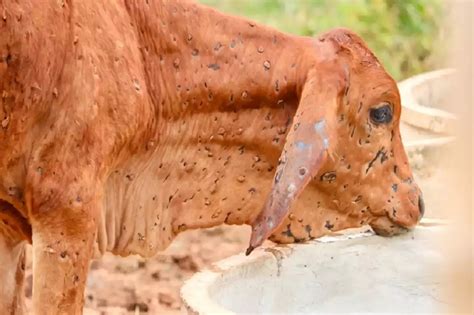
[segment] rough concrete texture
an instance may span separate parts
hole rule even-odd
[[[396,238],[383,238],[367,232],[323,238],[304,245],[291,245],[283,247],[273,247],[259,250],[256,255],[247,258],[242,255],[232,257],[218,264],[214,270],[200,273],[194,277],[183,287],[182,294],[189,311],[201,314],[298,313],[372,312],[411,313],[437,313],[443,310],[447,302],[442,300],[441,293],[442,284],[437,276],[443,260],[442,252],[436,245],[436,239],[442,230],[442,225],[427,221],[412,232]]]

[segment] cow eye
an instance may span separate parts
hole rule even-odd
[[[374,108],[370,110],[370,117],[373,122],[377,124],[389,123],[392,119],[393,115],[392,114],[392,109],[390,105],[386,104],[377,108]]]

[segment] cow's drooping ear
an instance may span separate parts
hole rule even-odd
[[[303,88],[299,104],[284,146],[275,175],[272,187],[263,208],[252,224],[252,233],[249,246],[246,253],[248,255],[275,231],[280,225],[288,214],[294,202],[310,181],[318,172],[328,155],[329,148],[334,147],[336,139],[335,134],[336,113],[339,100],[343,93],[346,84],[344,76],[333,71],[318,71],[318,73],[326,73],[325,77],[310,72]]]

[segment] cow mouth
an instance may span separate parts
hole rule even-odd
[[[386,217],[381,217],[371,223],[370,224],[370,225],[372,229],[376,234],[381,236],[388,237],[404,234],[410,231],[411,229],[400,225],[392,221],[390,218]]]
[[[401,226],[395,225],[389,229],[380,228],[375,226],[371,226],[371,227],[376,234],[380,236],[388,237],[400,235],[404,234],[410,231],[410,229]]]

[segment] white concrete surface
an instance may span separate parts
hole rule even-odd
[[[238,255],[218,263],[214,269],[199,273],[186,283],[182,290],[182,296],[191,314],[259,314],[282,313],[286,314],[305,313],[348,313],[387,312],[399,314],[414,313],[440,313],[446,305],[441,293],[442,284],[438,276],[443,260],[443,254],[436,242],[443,225],[428,222],[409,233],[400,237],[386,238],[376,236],[369,232],[322,238],[307,244],[293,245],[283,247],[275,246],[259,249],[249,257]]]

